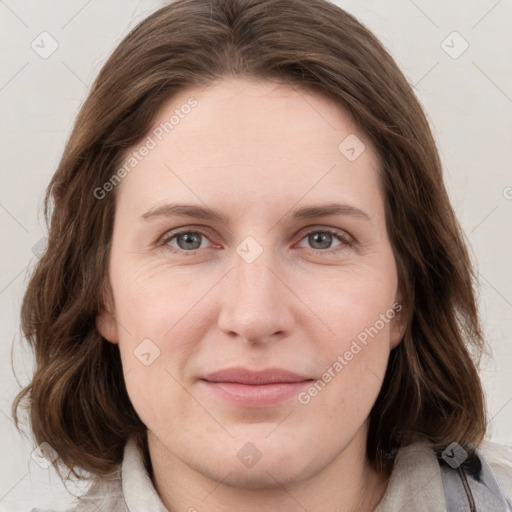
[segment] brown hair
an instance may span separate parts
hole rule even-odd
[[[115,204],[115,190],[99,201],[92,193],[118,170],[126,150],[145,137],[159,108],[177,92],[193,86],[206,86],[227,76],[271,79],[321,94],[347,110],[379,151],[385,196],[386,221],[397,264],[406,326],[402,342],[392,350],[383,386],[370,415],[367,455],[376,470],[390,472],[397,449],[420,437],[439,449],[455,441],[462,445],[478,444],[484,436],[486,423],[483,392],[472,353],[480,355],[484,346],[474,297],[474,274],[462,233],[444,187],[439,155],[426,117],[406,78],[374,35],[349,14],[325,0],[178,0],[150,15],[126,36],[103,67],[79,113],[57,170],[46,191],[44,214],[49,228],[48,247],[35,268],[23,300],[21,315],[23,333],[35,350],[36,370],[31,383],[20,391],[13,404],[13,414],[18,426],[18,408],[26,400],[36,443],[48,442],[59,454],[59,464],[68,469],[81,468],[97,476],[110,475],[122,459],[124,445],[129,435],[145,436],[146,429],[131,404],[125,388],[118,346],[105,341],[95,328],[95,317],[110,291],[107,274]]]

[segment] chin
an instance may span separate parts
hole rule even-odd
[[[225,486],[242,489],[264,490],[265,489],[282,489],[282,487],[307,478],[307,475],[301,475],[300,470],[294,465],[290,463],[286,466],[282,463],[269,463],[268,459],[266,463],[261,459],[254,467],[250,468],[241,467],[241,464],[234,467],[225,467],[226,470],[220,479]],[[217,473],[218,467],[213,470]]]
[[[220,481],[224,484],[232,487],[250,489],[267,489],[276,488],[304,480],[313,475],[321,468],[323,461],[319,460],[312,454],[304,453],[308,450],[302,450],[290,440],[286,443],[277,442],[270,444],[268,439],[253,437],[253,442],[236,443],[238,447],[232,451],[233,457],[226,457],[226,452],[204,461],[206,466],[210,464],[212,460],[216,461],[215,466],[211,466],[211,471],[215,472]],[[249,460],[252,455],[253,461]]]

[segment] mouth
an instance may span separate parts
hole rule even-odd
[[[231,368],[212,373],[199,380],[215,397],[239,406],[252,407],[265,407],[277,404],[299,393],[301,389],[313,382],[313,378],[283,369],[277,368],[272,368],[261,371],[254,371],[243,368]]]

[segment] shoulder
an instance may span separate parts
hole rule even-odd
[[[512,467],[512,446],[492,442],[488,440],[484,440],[478,447],[482,452],[488,461],[494,465],[499,471],[505,471],[508,475],[508,473]]]
[[[145,468],[143,454],[135,439],[129,438],[125,446],[122,463],[118,466],[117,470],[108,477],[97,478],[93,480],[87,492],[78,498],[74,508],[59,511],[53,510],[34,509],[30,512],[97,512],[101,511],[116,512],[129,512],[129,510],[146,510],[167,512],[160,499]]]
[[[57,511],[56,509],[45,509],[37,508],[33,508],[29,511],[32,512],[74,512],[75,510],[75,508],[68,508],[64,510],[62,509]]]
[[[74,507],[72,508],[68,508],[64,510],[62,509],[58,510],[54,508],[51,509],[47,508],[34,508],[29,511],[32,512],[75,512],[75,508]]]
[[[433,450],[426,442],[416,442],[401,448],[398,452],[388,486],[381,502],[375,512],[387,512],[399,510],[406,508],[416,511],[418,503],[422,504],[422,511],[433,512],[446,509],[445,481],[443,479],[443,471]],[[484,458],[493,475],[492,480],[496,480],[500,489],[501,493],[489,482],[488,471],[483,481],[479,479],[471,482],[471,490],[480,501],[484,503],[489,496],[484,487],[489,487],[498,495],[503,494],[508,503],[512,506],[512,448],[507,446],[485,440],[478,445],[478,450]]]
[[[484,456],[495,475],[496,478],[507,500],[512,503],[512,447],[506,445],[495,443],[490,441],[484,440],[478,447],[481,452]]]
[[[62,509],[50,509],[34,508],[29,512],[97,512],[101,511],[118,512],[129,512],[125,504],[119,471],[110,478],[103,478],[94,480],[85,494],[76,498],[75,503],[70,508]]]
[[[374,512],[394,512],[400,510],[418,510],[418,503],[422,504],[421,512],[437,512],[445,509],[444,493],[439,465],[435,454],[426,442],[420,441],[410,444],[399,449],[395,459],[393,469],[384,496]]]
[[[128,510],[125,503],[122,486],[121,474],[120,469],[110,478],[104,478],[95,480],[87,493],[79,498],[76,507],[70,512],[96,512],[102,510],[116,512],[127,512]]]

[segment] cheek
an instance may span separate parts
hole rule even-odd
[[[193,404],[185,388],[187,384],[182,368],[198,349],[203,334],[200,330],[201,322],[197,315],[201,308],[193,308],[214,284],[214,278],[199,279],[188,269],[171,269],[165,265],[149,268],[126,267],[117,266],[117,274],[113,274],[113,286],[116,291],[115,302],[120,341],[119,346],[127,390],[130,400],[142,421],[151,429],[164,425],[172,429],[174,423],[179,421],[169,412],[175,409],[187,417],[189,409]]]
[[[128,344],[120,345],[122,363],[127,391],[130,400],[140,418],[151,431],[166,426],[172,430],[173,426],[179,422],[179,416],[174,416],[172,411],[180,411],[180,417],[188,417],[188,410],[192,403],[186,389],[183,377],[169,362],[177,357],[174,349],[169,347],[163,347],[160,352],[148,344],[141,351],[138,346],[134,349]]]
[[[330,331],[330,335],[327,339],[332,339],[334,344],[342,345],[360,335],[364,339],[364,333],[376,326],[379,332],[385,335],[389,335],[389,323],[394,316],[393,305],[396,299],[397,285],[396,272],[393,259],[389,265],[375,266],[367,265],[338,270],[330,275],[316,279],[314,286],[309,286],[305,295],[307,298],[306,303],[317,317],[323,320]],[[384,314],[384,324],[382,319]]]
[[[342,428],[347,432],[356,432],[368,416],[381,388],[386,370],[390,351],[390,328],[394,313],[389,302],[385,301],[381,297],[377,299],[371,295],[359,297],[368,299],[357,303],[342,299],[331,320],[331,325],[336,331],[336,336],[330,337],[330,341],[317,337],[314,350],[321,355],[321,376],[298,396],[299,403],[305,406],[305,414],[312,418],[318,418],[317,422],[334,429]]]
[[[354,410],[369,411],[381,387],[389,358],[391,328],[398,310],[396,299],[397,281],[394,259],[390,258],[381,260],[383,264],[340,270],[328,279],[317,281],[320,286],[311,287],[308,291],[308,300],[315,314],[329,330],[329,332],[316,321],[318,328],[309,330],[315,338],[315,349],[321,356],[323,375],[318,384],[304,398],[304,402],[320,394],[332,404],[344,405]],[[329,334],[323,336],[319,335],[320,329]],[[314,316],[309,315],[310,323]]]
[[[190,311],[203,295],[207,293],[213,286],[217,277],[203,272],[200,277],[193,267],[171,268],[169,264],[165,262],[155,265],[120,265],[113,277],[113,287],[117,292],[115,297],[117,321],[126,327],[125,333],[130,332],[139,336],[160,338],[165,337],[171,328]]]

